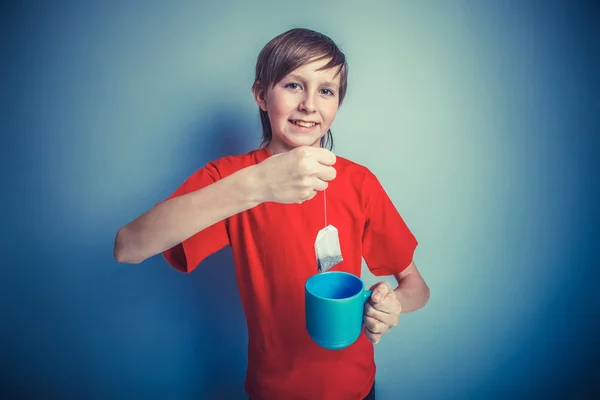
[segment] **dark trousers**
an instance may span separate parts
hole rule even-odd
[[[375,383],[373,383],[373,385],[370,391],[364,399],[365,400],[375,400]]]

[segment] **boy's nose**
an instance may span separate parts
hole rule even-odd
[[[306,112],[311,113],[316,111],[316,105],[315,107],[314,97],[310,95],[307,95],[299,105],[299,109]]]

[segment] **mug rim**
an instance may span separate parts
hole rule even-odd
[[[318,299],[329,301],[338,302],[344,302],[352,300],[359,296],[365,292],[365,285],[363,281],[357,275],[344,271],[328,271],[313,275],[306,280],[305,285],[305,289],[307,293],[314,297]],[[322,275],[326,275],[329,274],[336,274],[349,276],[361,282],[361,290],[357,293],[349,297],[342,298],[340,299],[336,299],[325,297],[320,296],[314,293],[308,288],[308,284],[310,280],[315,279],[319,279],[315,277]]]

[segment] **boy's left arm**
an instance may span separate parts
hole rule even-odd
[[[419,309],[425,306],[429,299],[430,295],[430,291],[413,260],[408,267],[394,276],[398,284],[396,288],[392,289],[388,282],[382,281],[372,286],[373,292],[370,299],[365,304],[363,319],[366,327],[365,331],[368,338],[375,344],[379,342],[382,334],[390,331],[392,327],[397,325],[400,313],[408,313]]]

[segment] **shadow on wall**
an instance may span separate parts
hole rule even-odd
[[[202,333],[203,339],[192,345],[197,361],[203,365],[202,370],[201,384],[193,390],[198,398],[223,399],[237,399],[244,398],[243,387],[247,362],[247,329],[238,291],[231,248],[227,247],[206,258],[186,279],[191,280],[190,284],[180,288],[188,292],[185,297],[191,300],[187,312],[195,322],[194,329]],[[257,113],[252,116],[236,113],[235,109],[224,105],[215,109],[191,134],[195,141],[189,146],[208,157],[200,165],[224,156],[242,154],[254,149],[260,145],[261,137],[260,121]],[[193,316],[198,308],[202,309],[202,319]]]
[[[224,156],[242,154],[259,147],[261,140],[261,128],[258,108],[250,113],[246,110],[242,111],[240,107],[235,107],[225,104],[213,107],[210,111],[202,113],[202,118],[197,125],[191,127],[189,135],[190,139],[186,144],[190,149],[194,149],[192,156],[201,155],[200,161],[197,156],[193,164],[197,167],[206,163]]]
[[[63,213],[56,217],[57,225],[32,236],[31,231],[41,224],[37,214],[18,221],[9,219],[11,234],[6,244],[10,250],[2,261],[8,267],[3,294],[7,299],[3,321],[6,328],[2,334],[4,363],[10,366],[0,379],[0,397],[63,398],[105,399],[110,398],[211,398],[228,399],[244,398],[243,385],[247,362],[247,331],[236,283],[231,250],[229,246],[210,256],[190,274],[183,274],[171,268],[160,254],[137,265],[119,264],[112,257],[115,230],[128,221],[96,220],[86,228],[86,235],[72,236],[73,240],[58,240],[66,226],[73,226],[91,217],[77,213]],[[248,115],[231,107],[223,106],[208,110],[186,134],[186,147],[178,150],[178,165],[164,166],[171,171],[191,171],[216,158],[247,152],[260,144],[260,123],[257,115]],[[43,205],[43,215],[55,215],[59,205],[47,200]],[[89,175],[93,180],[110,179],[101,168]],[[147,203],[132,191],[123,196],[136,196],[137,200],[120,200]],[[182,180],[171,185],[175,187],[183,182],[184,174],[176,172]],[[52,189],[60,192],[65,187],[58,185]],[[123,204],[113,206],[117,209],[131,206]]]

